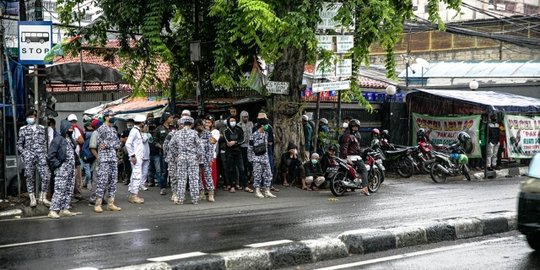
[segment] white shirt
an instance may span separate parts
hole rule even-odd
[[[78,128],[74,128],[72,135],[72,138],[77,142],[79,137],[82,136],[82,135]],[[76,147],[75,150],[77,154],[77,155],[81,156],[79,155],[80,151],[80,147],[78,143],[76,143]]]
[[[54,138],[54,129],[52,127],[48,127],[47,129],[48,133],[48,141],[49,147],[51,143]]]
[[[214,159],[217,158],[218,152],[218,148],[219,144],[220,134],[219,130],[215,129],[214,128],[211,132],[212,137],[217,141],[215,142],[217,143],[213,144],[214,149],[214,153],[213,157]]]
[[[125,146],[129,156],[130,157],[134,155],[139,160],[149,160],[150,152],[149,148],[148,137],[144,136],[139,127],[135,125],[131,130],[127,139]]]

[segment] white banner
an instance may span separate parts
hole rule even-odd
[[[333,91],[341,90],[345,90],[350,89],[350,85],[351,81],[337,81],[337,82],[317,83],[313,83],[312,86],[312,92],[314,93],[326,91],[330,91],[335,90]]]
[[[289,91],[289,84],[290,83],[286,82],[268,81],[268,82],[266,86],[268,93],[275,94],[279,94],[288,95]]]
[[[540,116],[529,116],[505,115],[504,122],[508,157],[513,158],[532,158],[536,153],[540,153]]]

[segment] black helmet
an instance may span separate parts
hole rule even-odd
[[[170,116],[174,116],[169,112],[164,112],[161,117],[161,123],[165,123],[165,122]]]
[[[352,119],[348,124],[348,127],[351,128],[354,126],[360,127],[360,121],[356,119]]]
[[[465,143],[469,141],[471,138],[469,134],[464,131],[463,131],[458,134],[458,139],[461,143]]]
[[[417,137],[424,137],[426,134],[426,130],[423,128],[419,128],[421,129],[418,129],[417,133]]]

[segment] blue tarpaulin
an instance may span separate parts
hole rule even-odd
[[[16,106],[16,117],[19,118],[24,117],[25,113],[25,102],[23,72],[23,67],[20,63],[13,61],[9,61],[10,69],[12,76],[12,87],[14,94],[14,99]],[[6,107],[6,116],[11,117],[13,116],[11,105],[11,95],[8,78],[8,70],[6,67],[4,74],[4,80],[6,88],[5,91],[6,95],[6,99],[4,103]]]

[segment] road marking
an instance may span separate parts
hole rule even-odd
[[[271,241],[267,242],[257,243],[253,244],[245,245],[245,247],[249,247],[254,248],[264,247],[276,245],[288,243],[294,242],[291,240],[277,240],[275,241]]]
[[[92,238],[106,236],[123,234],[141,232],[146,231],[150,231],[150,229],[134,229],[136,230],[121,231],[117,232],[107,233],[88,235],[77,236],[73,237],[59,238],[44,240],[26,242],[11,244],[4,245],[0,245],[0,248],[6,248],[22,246],[37,244],[55,242],[81,239]]]
[[[146,259],[149,261],[158,262],[162,262],[175,260],[189,258],[196,257],[200,256],[207,255],[206,253],[198,252],[189,252],[191,253],[187,253],[172,255],[159,257],[151,258]]]
[[[452,246],[436,248],[434,249],[415,252],[410,253],[391,256],[369,260],[333,266],[321,268],[316,269],[319,270],[335,270],[347,268],[372,264],[394,260],[402,259],[417,256],[425,255],[440,252],[452,250],[460,248],[465,247],[483,244],[487,243],[504,241],[509,240],[516,237],[514,236],[509,237],[487,240],[483,241]]]

